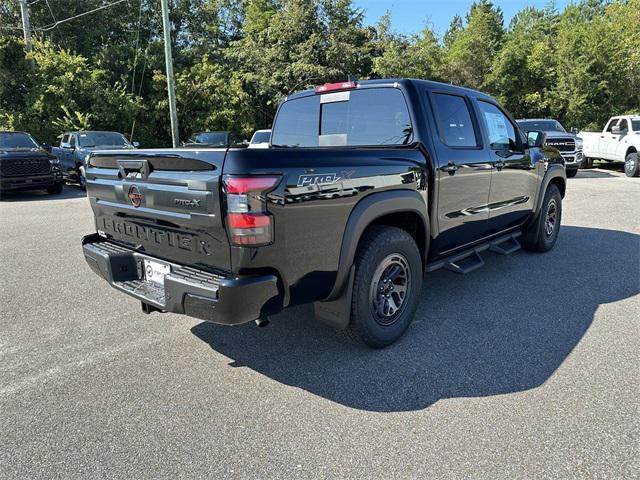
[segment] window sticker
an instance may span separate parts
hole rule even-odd
[[[500,143],[508,143],[509,135],[508,129],[505,118],[502,114],[498,113],[484,112],[486,122],[488,131],[489,140],[491,144]]]

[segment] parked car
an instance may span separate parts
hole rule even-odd
[[[249,144],[248,148],[269,148],[269,145],[271,133],[271,129],[265,129],[263,130],[257,130],[253,135]]]
[[[105,149],[113,150],[117,149],[124,150],[131,150],[139,146],[138,142],[130,143],[123,134],[117,132],[105,131],[77,131],[73,132],[65,132],[62,137],[59,146],[52,149],[52,153],[58,157],[64,177],[73,181],[77,181],[82,189],[86,190],[86,161],[89,155],[96,150]]]
[[[524,131],[543,131],[546,135],[546,145],[555,148],[559,150],[565,162],[566,174],[570,178],[575,176],[584,159],[583,152],[583,141],[575,133],[567,132],[560,122],[554,119],[521,119],[516,121]]]
[[[12,191],[44,189],[51,194],[60,194],[63,189],[63,180],[57,158],[48,151],[51,147],[47,144],[40,144],[29,134],[25,132],[5,131],[0,131],[0,196]]]
[[[227,131],[214,131],[210,132],[200,132],[193,135],[186,141],[182,143],[182,146],[186,148],[216,148],[216,147],[220,148],[240,145],[243,143],[238,135]]]
[[[489,249],[500,254],[511,254],[521,246],[540,253],[552,249],[559,233],[566,182],[564,163],[557,150],[544,146],[544,132],[524,133],[494,98],[477,91],[430,81],[395,79],[330,84],[289,96],[278,106],[269,149],[140,150],[134,153],[99,151],[91,155],[87,172],[88,195],[95,216],[97,233],[82,238],[84,255],[91,268],[115,288],[140,300],[144,311],[176,312],[222,324],[239,324],[254,320],[261,326],[269,316],[291,305],[313,302],[317,317],[371,347],[384,347],[396,341],[410,325],[421,295],[423,274],[441,268],[465,274],[484,264],[479,252]],[[325,198],[328,188],[347,189],[335,198]]]
[[[640,175],[640,165],[638,157],[640,150],[640,114],[611,117],[601,132],[590,132],[582,131],[577,134],[584,142],[585,168],[591,168],[594,159],[602,159],[608,161],[614,161],[625,162],[625,174],[630,177],[636,177]]]

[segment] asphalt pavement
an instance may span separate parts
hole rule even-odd
[[[465,276],[443,271],[427,275],[415,323],[398,343],[380,352],[353,345],[314,320],[310,306],[292,308],[272,318],[270,327],[223,327],[172,314],[143,315],[139,302],[114,290],[89,270],[81,253],[80,238],[95,231],[88,201],[76,187],[66,186],[64,195],[19,194],[0,203],[0,478],[554,478],[638,478],[640,463],[640,179],[627,178],[616,169],[592,169],[569,180],[557,248],[547,254],[520,252],[507,256],[485,253],[485,267]]]

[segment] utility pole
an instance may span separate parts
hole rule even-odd
[[[32,48],[31,34],[31,30],[29,18],[29,14],[27,0],[19,0],[21,9],[21,14],[23,29],[24,39],[27,52],[31,52]]]
[[[179,144],[178,122],[176,109],[175,82],[173,68],[170,29],[171,29],[169,15],[168,0],[161,0],[163,24],[164,40],[166,68],[168,93],[170,116],[172,136],[173,148],[177,148]],[[21,1],[26,2],[26,0]]]

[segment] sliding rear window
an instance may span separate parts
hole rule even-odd
[[[282,104],[277,116],[272,135],[272,144],[276,146],[297,147],[352,146],[400,145],[409,143],[412,137],[412,129],[407,104],[401,91],[394,88],[376,88],[372,89],[351,90],[311,96],[290,100]]]

